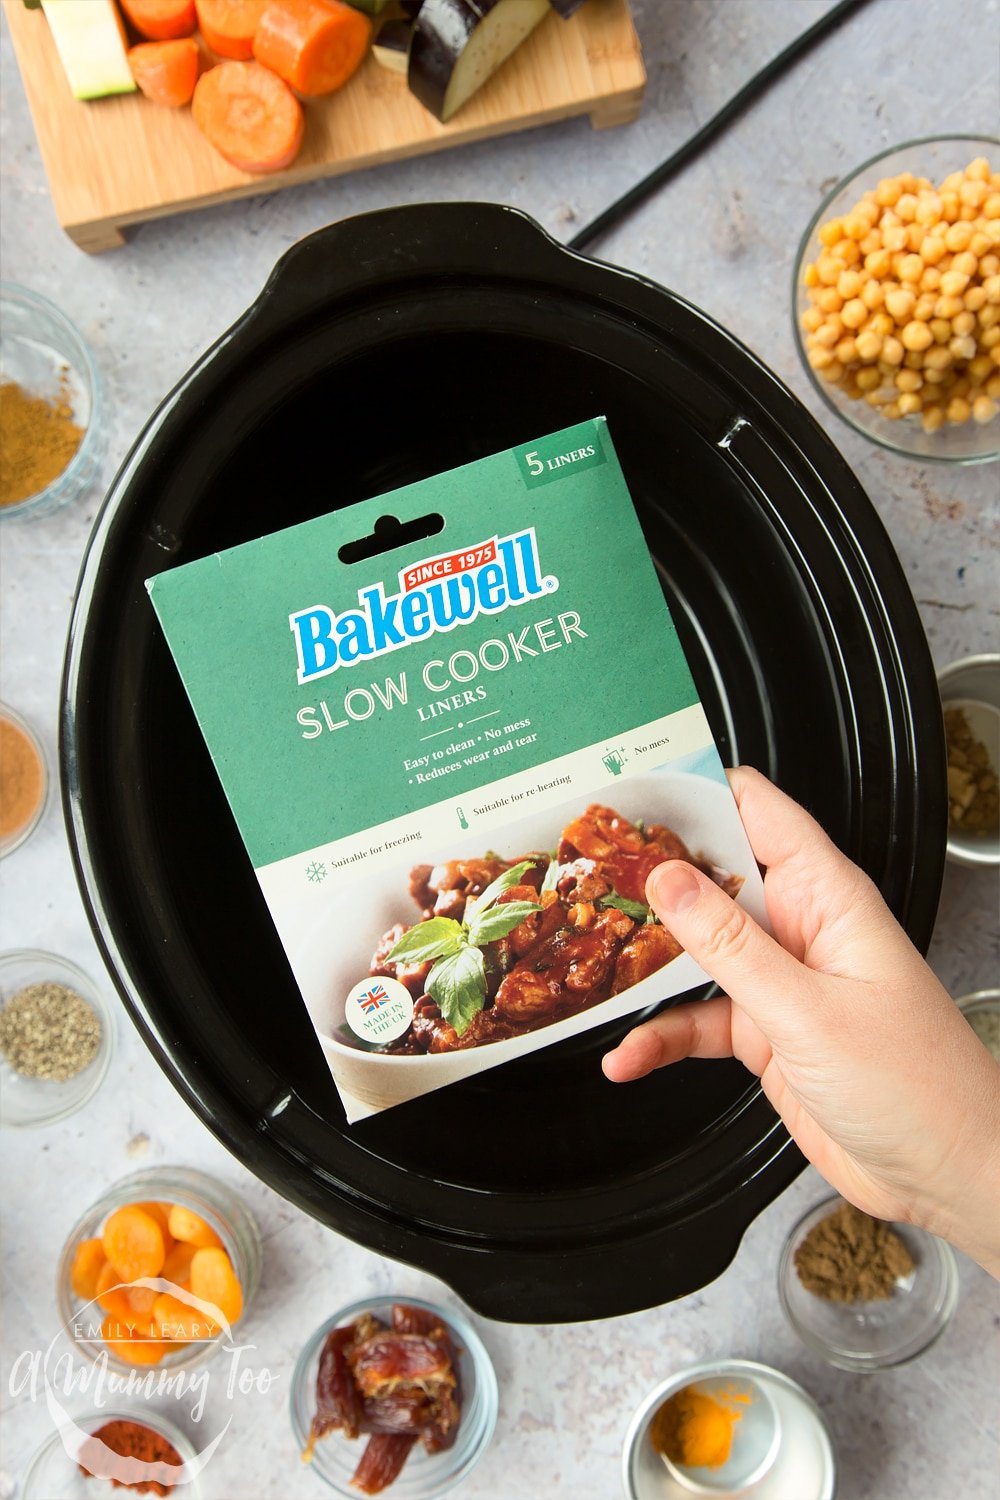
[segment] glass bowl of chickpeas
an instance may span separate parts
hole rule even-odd
[[[1000,139],[975,136],[950,136],[911,141],[871,158],[831,190],[813,216],[798,250],[793,288],[793,327],[804,366],[823,402],[858,431],[888,449],[920,459],[972,463],[1000,459]]]

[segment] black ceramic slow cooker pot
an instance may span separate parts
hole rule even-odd
[[[112,486],[85,559],[66,662],[62,749],[65,805],[79,881],[102,952],[132,1019],[183,1097],[237,1156],[279,1192],[341,1233],[442,1276],[484,1315],[543,1323],[622,1313],[690,1293],[725,1269],[751,1219],[791,1181],[803,1163],[751,1076],[736,1062],[689,1062],[622,1088],[605,1082],[598,1061],[627,1023],[602,1028],[349,1127],[143,586],[148,575],[596,415],[606,414],[639,515],[724,757],[757,765],[814,811],[842,847],[870,872],[918,945],[930,939],[945,843],[944,750],[934,673],[917,613],[887,536],[851,471],[802,406],[755,358],[705,315],[657,285],[566,251],[521,214],[495,205],[451,204],[389,209],[323,229],[289,250],[245,315],[201,360],[152,417]],[[630,613],[627,579],[606,579],[621,600],[621,669],[644,622]]]

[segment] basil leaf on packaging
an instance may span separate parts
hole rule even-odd
[[[480,896],[466,903],[465,921],[470,924],[475,921],[477,915],[494,902],[501,893],[515,885],[519,884],[524,873],[534,867],[538,861],[530,859],[519,862],[505,871],[486,887]]]
[[[435,965],[427,979],[425,989],[439,1008],[443,1017],[461,1037],[472,1019],[483,1007],[486,996],[486,983],[483,955],[479,948],[466,944],[456,952],[440,959]]]
[[[543,892],[556,889],[562,868],[558,862],[554,853],[546,870],[545,876],[540,887],[540,891]]]
[[[611,907],[619,910],[636,920],[648,921],[652,915],[651,910],[646,904],[621,896],[613,888],[610,892],[599,898],[599,905],[606,908]]]
[[[433,917],[415,925],[400,937],[388,955],[388,962],[418,963],[431,959],[454,954],[465,941],[465,930],[462,924],[450,918]]]
[[[524,901],[513,901],[493,906],[481,915],[474,918],[469,930],[469,939],[471,943],[480,946],[487,943],[494,942],[505,936],[524,919],[528,916],[543,909],[539,903]]]

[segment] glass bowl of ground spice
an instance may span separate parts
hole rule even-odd
[[[5,704],[0,703],[0,859],[11,853],[27,840],[42,818],[48,798],[49,778],[45,753],[39,736],[23,718]]]
[[[21,950],[0,955],[0,1123],[5,1127],[41,1126],[58,1121],[82,1107],[94,1094],[105,1076],[114,1048],[114,1018],[101,990],[83,971],[69,961],[41,951]]]
[[[100,375],[87,344],[70,320],[51,301],[28,289],[9,282],[0,282],[0,449],[4,454],[0,473],[0,518],[37,516],[73,500],[95,483],[106,442]]]
[[[188,1500],[197,1500],[202,1493],[195,1464],[196,1452],[187,1436],[167,1417],[143,1403],[130,1410],[106,1408],[69,1416],[62,1428],[52,1433],[32,1457],[22,1478],[21,1500],[109,1500],[112,1495],[123,1498],[129,1493],[164,1496],[176,1491]]]
[[[815,1206],[794,1226],[784,1246],[778,1272],[779,1295],[785,1315],[806,1346],[840,1368],[867,1373],[905,1363],[925,1352],[945,1330],[957,1306],[959,1280],[955,1254],[945,1242],[912,1225],[876,1220],[835,1195]]]
[[[977,868],[1000,866],[1000,654],[982,654],[955,661],[938,673],[938,684],[943,706],[947,752],[949,817],[947,857],[957,864]]]

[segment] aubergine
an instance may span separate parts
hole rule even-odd
[[[351,7],[362,12],[372,18],[376,18],[392,4],[394,0],[345,0]]]
[[[569,19],[585,2],[585,0],[550,0],[551,8],[557,12],[563,19]]]
[[[550,0],[424,0],[413,27],[407,76],[410,90],[430,112],[443,122],[451,118],[490,77],[551,10]]]
[[[399,4],[402,11],[408,19],[413,20],[419,12],[425,0],[399,0]]]
[[[385,68],[405,75],[408,67],[408,55],[412,33],[412,25],[408,20],[394,19],[383,23],[373,43],[372,51],[376,61]]]

